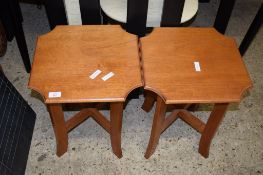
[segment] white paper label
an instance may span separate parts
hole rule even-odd
[[[99,70],[96,70],[96,71],[92,73],[89,77],[92,79],[94,79],[103,71]]]
[[[111,72],[107,74],[103,77],[102,78],[103,81],[105,81],[112,77],[113,75],[114,77],[114,73],[112,72]]]
[[[49,95],[48,93],[49,98],[56,98],[61,97],[61,92],[49,92]]]
[[[195,71],[200,72],[201,70],[200,63],[198,62],[194,62],[195,70]]]

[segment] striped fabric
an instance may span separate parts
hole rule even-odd
[[[12,85],[0,70],[0,175],[20,175],[24,174],[25,170],[30,146],[34,127],[35,124],[36,114],[18,92]]]
[[[96,0],[64,0],[64,4],[67,17],[68,24],[71,25],[80,25],[84,24],[82,20],[81,7],[80,2],[84,1],[88,3],[82,5],[84,5],[90,6],[91,2],[92,3],[94,7],[93,7],[88,10],[94,10],[95,12],[94,8],[98,8],[99,11],[99,6],[100,6],[108,16],[120,22],[125,23],[128,15],[127,13],[128,5],[128,0],[101,0],[99,1],[100,5],[98,3],[97,7],[95,4]],[[159,27],[161,24],[163,10],[164,0],[148,0],[147,21],[146,27]],[[196,14],[198,7],[198,0],[185,0],[185,2],[183,8],[182,18],[180,20],[181,24],[189,20]],[[172,4],[168,3],[169,4],[173,6],[177,3],[176,0],[173,0]],[[170,7],[166,7],[166,9],[172,10],[176,10]],[[134,0],[130,0],[132,1],[129,3],[134,3]],[[82,7],[87,10],[87,7]],[[165,0],[168,1],[170,0]]]

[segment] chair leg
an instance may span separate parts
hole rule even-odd
[[[147,89],[144,93],[145,99],[143,104],[141,108],[145,111],[148,112],[151,110],[156,100],[156,94],[150,91],[147,91]]]
[[[31,65],[27,46],[23,29],[22,22],[22,17],[20,7],[18,3],[12,4],[10,2],[9,6],[11,11],[12,21],[14,29],[14,33],[17,43],[19,49],[24,65],[25,68],[27,73],[30,73],[31,69]]]
[[[250,44],[253,40],[255,36],[260,28],[263,22],[263,4],[262,2],[261,6],[256,15],[247,32],[245,36],[240,45],[239,50],[242,56],[243,56],[246,51],[248,48]]]
[[[27,73],[30,73],[31,69],[31,65],[29,56],[27,47],[25,38],[23,30],[22,25],[18,25],[18,23],[15,30],[15,35],[17,42],[18,47],[23,61],[24,65],[25,68]]]
[[[62,156],[66,151],[67,153],[68,143],[68,135],[66,127],[66,122],[65,124],[64,116],[61,104],[49,104],[48,107],[51,119],[53,126],[54,132],[56,137],[57,149],[57,155],[58,157]]]
[[[110,106],[110,133],[112,149],[114,154],[119,158],[123,157],[122,156],[121,143],[121,137],[122,121],[123,107],[123,103],[119,102],[117,103],[111,103]]]
[[[220,104],[215,104],[212,112],[211,113],[207,123],[201,137],[199,144],[199,153],[206,158],[209,156],[209,151],[211,142],[222,120],[224,116],[228,106],[228,103],[224,103]]]
[[[165,114],[167,106],[161,97],[157,96],[157,102],[154,117],[152,127],[151,134],[147,149],[145,154],[145,158],[148,159],[154,152],[156,148],[162,131],[162,127],[165,119]]]
[[[224,34],[227,28],[229,20],[231,16],[232,11],[236,0],[220,0],[220,4],[217,13],[216,18],[214,24],[214,28],[219,32],[223,34]]]

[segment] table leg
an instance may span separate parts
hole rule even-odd
[[[123,107],[123,103],[121,102],[115,102],[110,104],[110,134],[112,149],[114,154],[119,158],[123,157],[122,156],[121,143],[121,137],[122,121]]]
[[[157,100],[155,112],[152,127],[151,134],[147,149],[145,154],[145,158],[148,159],[154,152],[157,146],[162,130],[163,123],[165,119],[165,114],[167,106],[161,97],[157,96]]]
[[[54,132],[56,137],[57,151],[57,156],[62,156],[66,151],[67,153],[68,143],[68,135],[65,122],[64,117],[62,106],[61,104],[48,104],[48,107],[51,119],[53,126]]]
[[[153,92],[145,90],[144,93],[145,98],[144,102],[142,106],[142,109],[147,112],[149,112],[152,108],[156,100],[156,94],[153,93]]]
[[[213,109],[207,122],[201,137],[199,144],[199,153],[206,158],[209,156],[209,151],[211,142],[216,132],[216,131],[220,124],[224,116],[228,106],[228,103],[223,103],[221,104],[217,103],[219,104],[215,104]]]

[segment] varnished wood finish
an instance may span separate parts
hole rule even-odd
[[[91,117],[99,124],[109,133],[110,133],[110,123],[97,109],[93,108],[85,108],[87,109],[83,109],[78,113],[74,116],[69,119],[66,123],[66,127],[68,132],[72,130],[74,128],[80,124],[88,118]]]
[[[111,121],[109,121],[95,108],[87,108],[83,109],[66,121],[64,119],[63,109],[61,104],[48,104],[48,107],[54,130],[56,138],[57,144],[57,154],[60,158],[67,150],[68,146],[68,132],[69,132],[80,124],[88,118],[91,117],[99,124],[110,134],[111,138],[111,142],[114,154],[119,158],[123,157],[122,156],[121,145],[121,134],[122,118],[123,102],[116,103],[111,103]]]
[[[52,123],[56,139],[57,147],[57,156],[62,156],[66,151],[67,153],[68,143],[68,137],[66,125],[64,118],[64,116],[61,104],[50,104],[47,106],[49,110]]]
[[[243,92],[252,86],[250,78],[236,46],[234,39],[226,37],[222,35],[212,28],[156,28],[148,37],[141,38],[144,66],[144,73],[145,89],[154,91],[165,99],[165,104],[192,103],[211,103],[234,102],[239,102],[242,96]],[[196,72],[194,66],[195,61],[199,61],[201,68],[201,72]]]
[[[209,151],[211,142],[224,116],[228,106],[228,103],[224,103],[220,104],[215,104],[214,107],[213,111],[212,111],[205,127],[200,140],[199,147],[199,153],[206,158],[209,156]]]
[[[123,103],[117,102],[115,103],[111,103],[110,106],[110,126],[110,133],[112,149],[114,154],[119,158],[123,157],[122,156],[121,143],[121,137],[122,121]]]
[[[155,93],[148,90],[145,90],[144,93],[144,98],[145,96],[144,102],[141,108],[145,111],[148,112],[151,110],[154,105],[154,104],[156,100],[156,95]],[[168,111],[169,110],[180,109],[186,109],[190,111],[194,111],[198,108],[198,104],[169,104],[169,106],[167,106]]]
[[[156,106],[155,113],[152,126],[151,134],[147,149],[145,154],[145,158],[148,159],[154,152],[157,146],[159,139],[160,136],[162,131],[162,126],[165,120],[165,114],[167,105],[164,102],[162,98],[158,96],[157,98],[157,102]]]
[[[152,155],[157,145],[160,135],[178,118],[180,118],[199,132],[201,135],[199,146],[199,152],[203,157],[208,157],[211,142],[222,119],[226,111],[228,103],[233,102],[240,102],[243,92],[253,85],[233,39],[225,37],[214,30],[210,28],[158,28],[150,35],[144,38],[141,38],[142,56],[144,71],[144,82],[146,90],[152,91],[158,94],[157,99],[150,140],[144,157],[148,158]],[[214,108],[206,124],[188,111],[194,109],[197,103],[215,103]],[[154,103],[155,93],[147,93],[143,108],[149,111]],[[169,116],[165,117],[166,109],[168,105],[176,108]],[[201,72],[195,72],[194,61],[200,62]]]
[[[145,90],[144,92],[144,96],[145,98],[144,102],[142,106],[142,109],[147,112],[149,112],[152,108],[156,100],[156,94],[150,91]]]
[[[185,122],[190,125],[196,130],[200,133],[202,133],[204,131],[205,125],[202,121],[195,116],[189,112],[185,110],[180,110],[179,114],[178,114],[181,119]]]
[[[161,97],[157,95],[157,100],[155,112],[153,121],[151,134],[147,149],[145,154],[145,158],[149,158],[154,152],[156,148],[161,134],[175,121],[179,118],[188,124],[200,133],[201,133],[201,137],[199,145],[199,153],[206,158],[208,157],[209,153],[210,145],[218,127],[224,116],[228,105],[228,103],[218,103],[214,105],[214,109],[211,113],[207,123],[206,124],[191,113],[186,110],[188,106],[185,107],[186,109],[175,109],[169,116],[165,117],[167,106]]]
[[[119,26],[108,25],[91,26],[58,26],[51,32],[38,38],[33,64],[32,72],[30,78],[29,87],[39,92],[45,99],[45,103],[67,103],[90,102],[123,102],[130,91],[138,87],[142,86],[140,71],[137,43],[137,37],[126,32]],[[48,98],[48,92],[60,91],[63,95],[59,98]],[[103,72],[94,80],[88,77],[98,68]],[[112,71],[115,75],[105,82],[100,78]]]
[[[39,92],[43,97],[49,109],[57,142],[57,155],[61,156],[67,151],[68,143],[68,133],[88,118],[91,117],[107,131],[110,135],[112,148],[117,157],[122,158],[121,143],[121,132],[123,104],[128,94],[134,89],[142,86],[140,63],[138,54],[137,37],[129,34],[124,31],[118,26],[58,26],[51,32],[38,38],[32,71],[30,76],[29,87]],[[100,102],[103,104],[111,101],[110,122],[97,110],[102,105],[97,105],[91,108],[85,108],[67,121],[64,120],[62,104],[73,103]],[[88,77],[99,68],[103,72],[93,80]],[[101,78],[111,71],[116,75],[104,82]],[[49,98],[49,92],[61,92],[61,97]]]
[[[189,109],[187,108],[193,104],[188,104],[190,105],[185,105],[185,107],[180,109],[176,108],[178,109],[173,110],[171,114],[166,117],[162,127],[162,132],[164,132],[173,122],[179,118],[180,118],[184,121],[190,125],[200,133],[202,133],[204,129],[205,125],[203,122],[188,111],[185,109]]]
[[[172,113],[166,117],[164,123],[162,125],[161,133],[163,133],[173,122],[179,118],[178,112],[179,114],[180,111],[179,110],[176,110],[172,111]]]

